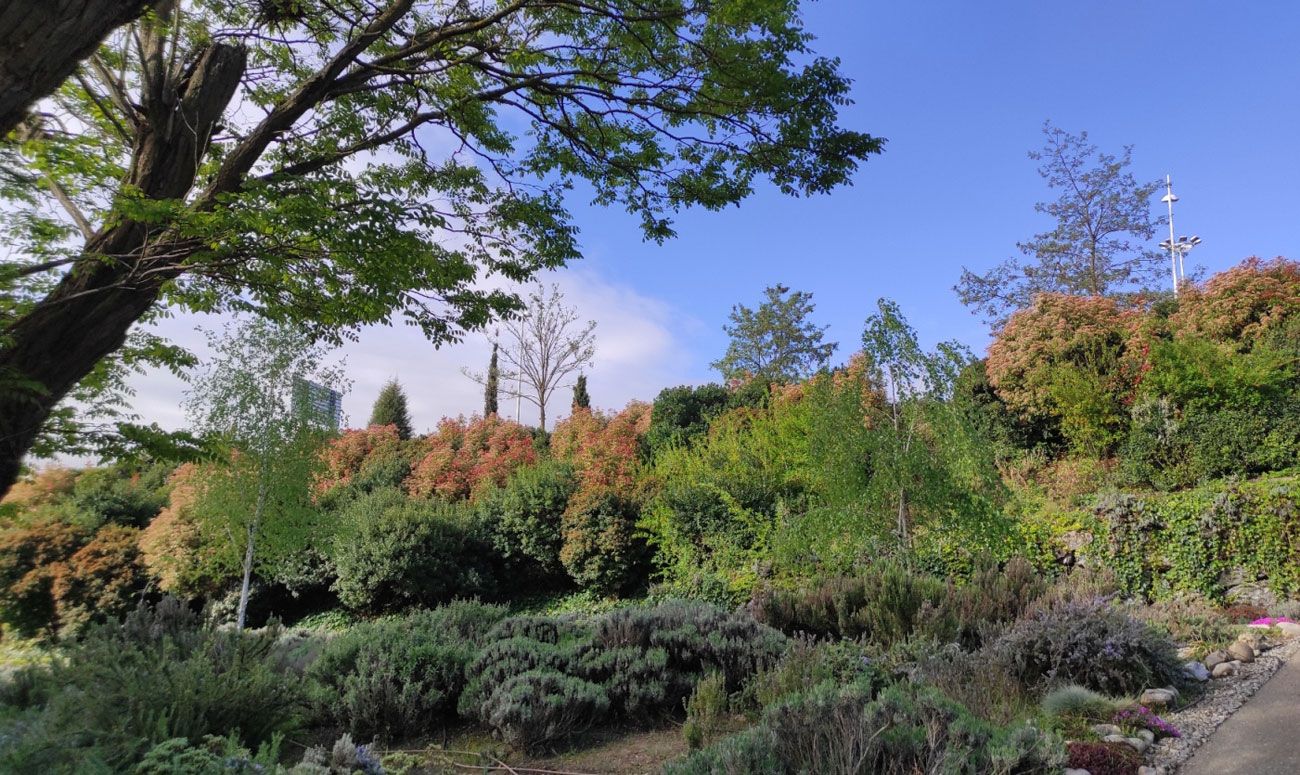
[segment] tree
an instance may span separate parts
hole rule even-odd
[[[147,0],[45,0],[36,2],[16,2],[0,7],[0,139],[16,128],[33,102],[48,95],[73,73],[79,62],[89,57],[110,31],[135,18],[154,2]]]
[[[556,285],[548,289],[542,288],[530,294],[524,312],[504,323],[513,343],[500,350],[506,367],[499,376],[504,378],[504,392],[509,396],[526,400],[538,408],[540,430],[546,429],[546,408],[555,391],[562,387],[569,376],[592,363],[595,351],[594,320],[581,325],[576,311],[564,305],[564,297]],[[490,378],[464,369],[464,374],[480,384],[486,384]]]
[[[399,438],[403,440],[411,439],[412,431],[406,396],[397,380],[393,379],[384,385],[373,407],[369,425],[376,426],[394,425],[397,429]]]
[[[399,319],[420,327],[435,344],[453,341],[522,306],[517,296],[483,281],[490,275],[520,283],[579,255],[564,196],[575,184],[590,185],[600,205],[622,205],[637,216],[647,239],[673,237],[670,213],[696,204],[716,210],[745,199],[763,177],[790,195],[826,192],[848,181],[859,163],[882,149],[882,140],[836,125],[850,85],[834,62],[811,53],[794,2],[767,0],[741,4],[623,0],[415,0],[233,3],[179,0],[112,34],[85,70],[44,103],[22,146],[0,148],[0,162],[16,170],[0,184],[10,261],[0,276],[0,488],[7,489],[52,412],[75,387],[115,364],[177,363],[178,352],[132,334],[136,324],[174,308],[214,312],[243,310],[304,327],[317,337],[336,341],[364,325]]]
[[[1043,293],[1103,296],[1154,290],[1166,274],[1163,254],[1146,247],[1164,218],[1152,218],[1150,202],[1159,182],[1139,183],[1129,171],[1132,147],[1127,145],[1119,157],[1101,152],[1089,142],[1086,131],[1075,136],[1047,122],[1043,129],[1047,142],[1042,150],[1029,152],[1029,158],[1041,162],[1038,172],[1052,190],[1061,190],[1057,201],[1036,203],[1035,210],[1055,219],[1055,228],[1016,245],[1024,258],[1010,258],[981,276],[965,268],[955,289],[962,302],[993,325],[1000,326],[1014,310],[1027,308],[1036,296]]]
[[[484,417],[489,417],[499,413],[499,379],[498,342],[493,342],[492,354],[484,383],[485,396],[484,401]]]
[[[587,389],[587,383],[585,375],[580,373],[575,384],[573,392],[573,398],[571,404],[571,409],[575,411],[579,409],[590,409],[590,396]]]
[[[221,560],[239,567],[241,583],[236,627],[244,627],[251,579],[255,566],[263,568],[301,548],[314,530],[311,484],[320,462],[321,423],[309,404],[299,398],[303,380],[339,385],[344,381],[339,369],[323,366],[324,349],[303,332],[256,318],[238,327],[228,328],[224,335],[209,334],[214,357],[194,380],[186,402],[193,427],[224,440],[231,451],[227,464],[209,466],[199,478],[193,514],[208,542],[222,547]]]
[[[826,327],[818,327],[808,319],[814,310],[811,293],[797,291],[792,293],[788,287],[779,284],[765,289],[766,300],[755,310],[741,305],[734,306],[730,315],[731,325],[724,325],[724,330],[731,338],[726,354],[711,366],[719,371],[726,381],[754,378],[783,383],[800,381],[826,365],[838,345],[834,343],[822,343]]]
[[[917,514],[945,514],[962,512],[952,506],[964,488],[954,486],[952,461],[966,437],[963,414],[951,399],[958,374],[971,359],[960,343],[941,342],[933,352],[922,350],[916,334],[893,301],[879,299],[878,313],[867,319],[863,335],[863,350],[871,382],[883,392],[884,401],[863,403],[870,434],[870,480],[868,488],[875,493],[874,503],[888,503],[896,521],[896,534],[905,545],[910,542]]]

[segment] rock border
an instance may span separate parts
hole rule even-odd
[[[1241,664],[1236,676],[1208,682],[1204,694],[1190,706],[1162,716],[1180,730],[1182,736],[1178,738],[1165,738],[1152,747],[1148,753],[1148,765],[1160,773],[1172,773],[1185,763],[1206,740],[1269,679],[1291,658],[1300,652],[1300,639],[1292,638],[1260,654],[1254,662]]]

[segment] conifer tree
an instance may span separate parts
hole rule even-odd
[[[587,388],[587,382],[584,374],[579,374],[574,387],[572,405],[573,410],[586,409],[590,409],[590,397]]]
[[[499,367],[498,362],[498,345],[494,342],[489,366],[485,382],[484,417],[488,417],[494,414],[498,414],[499,409],[498,400]]]
[[[393,379],[384,385],[373,407],[369,425],[396,425],[399,437],[404,440],[409,439],[412,434],[412,430],[407,401],[405,394],[397,380]]]

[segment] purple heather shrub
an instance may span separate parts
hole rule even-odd
[[[1179,730],[1167,721],[1161,718],[1146,706],[1139,705],[1134,708],[1128,708],[1117,711],[1112,719],[1114,724],[1124,727],[1133,727],[1151,730],[1158,738],[1167,737],[1180,738],[1181,734]]]

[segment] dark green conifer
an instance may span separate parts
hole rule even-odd
[[[403,440],[411,438],[412,431],[406,396],[395,378],[384,385],[373,407],[369,425],[396,425],[399,436]]]
[[[484,417],[490,416],[498,413],[498,386],[499,378],[498,355],[498,345],[494,342],[485,384]]]
[[[586,409],[590,409],[590,397],[587,388],[587,383],[585,375],[579,373],[573,392],[572,406],[573,410]]]

